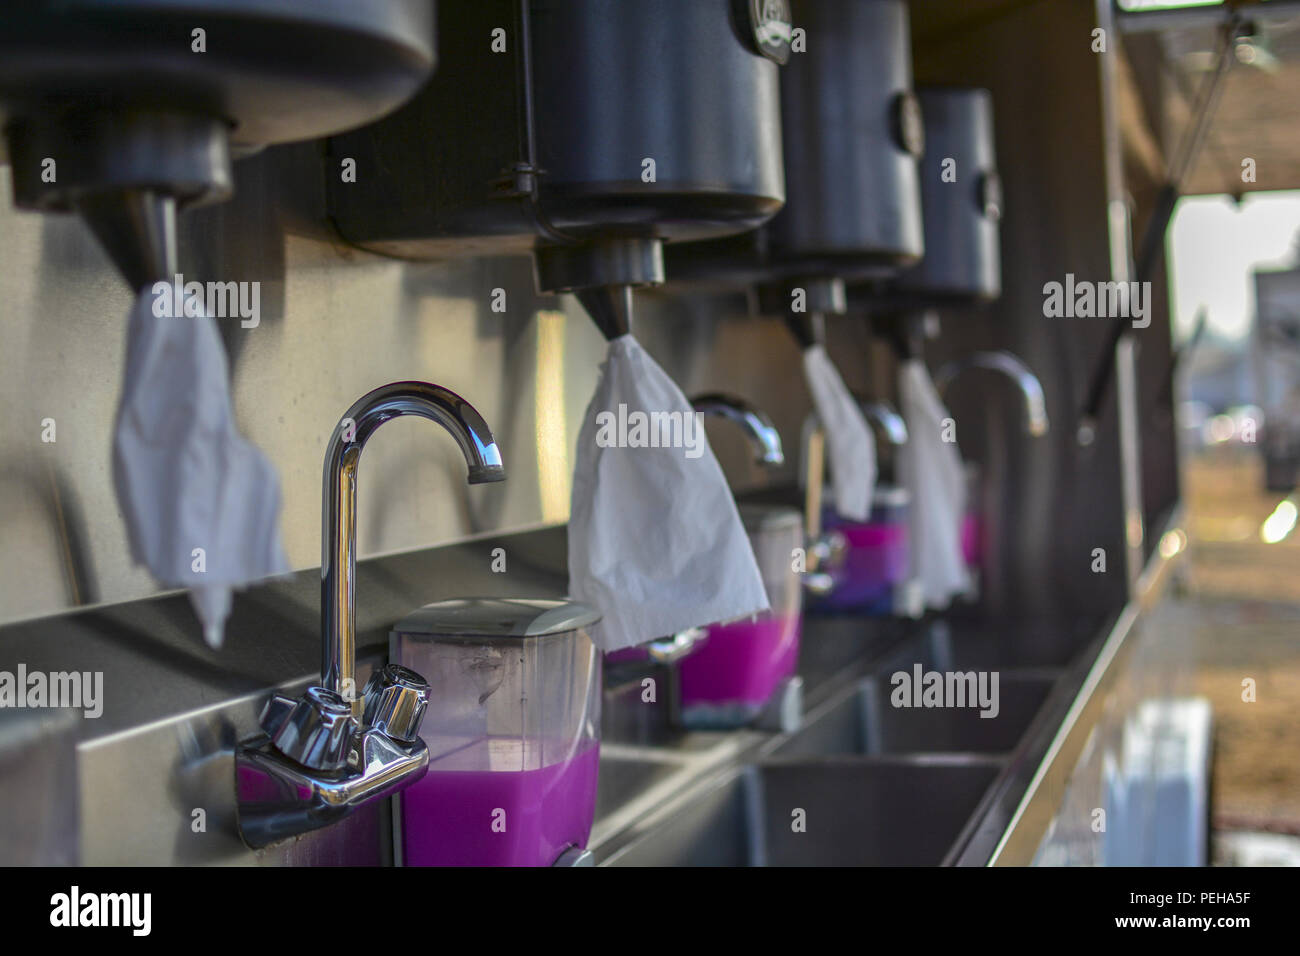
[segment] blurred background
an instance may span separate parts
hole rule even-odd
[[[1300,863],[1300,655],[1300,546],[1295,489],[1300,448],[1300,191],[1275,191],[1240,198],[1224,193],[1182,199],[1170,231],[1171,308],[1176,347],[1187,350],[1176,382],[1188,534],[1191,541],[1189,572],[1181,602],[1197,656],[1195,691],[1211,699],[1216,716],[1212,855],[1217,863]],[[1243,678],[1254,678],[1259,696],[1253,704],[1241,701]]]

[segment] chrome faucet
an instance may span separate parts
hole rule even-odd
[[[940,369],[935,378],[935,386],[941,398],[958,374],[972,368],[981,368],[1000,372],[1012,380],[1023,396],[1026,418],[1026,432],[1035,437],[1041,437],[1049,431],[1049,424],[1044,393],[1039,379],[1020,358],[1007,351],[980,351],[949,362]]]
[[[355,644],[356,490],[358,465],[364,445],[379,426],[394,418],[413,414],[443,425],[456,440],[469,466],[468,483],[473,484],[504,480],[505,474],[498,448],[485,421],[469,403],[446,388],[423,382],[398,382],[377,389],[362,397],[349,409],[336,428],[326,452],[322,504],[322,685],[351,701],[354,716],[359,716],[354,674]]]
[[[783,448],[779,432],[768,415],[743,399],[725,394],[713,393],[692,398],[692,406],[698,412],[725,418],[740,425],[755,449],[758,463],[770,468],[784,464]],[[805,508],[805,530],[808,541],[806,552],[807,561],[803,581],[807,589],[818,594],[828,593],[833,586],[833,577],[826,572],[826,568],[837,568],[842,561],[846,550],[846,541],[838,531],[823,532],[821,525],[821,477],[815,482],[810,482]],[[821,436],[820,425],[814,412],[806,424],[804,462],[809,458],[807,427],[811,427],[814,435]],[[815,439],[820,450],[822,436]],[[822,460],[818,451],[817,460]]]
[[[371,677],[359,698],[355,688],[355,607],[357,471],[362,449],[377,427],[394,418],[413,414],[443,425],[454,437],[469,465],[469,483],[498,481],[506,478],[499,451],[487,424],[470,404],[446,388],[423,382],[399,382],[377,388],[353,404],[335,430],[325,456],[322,513],[322,685],[310,687],[297,699],[276,695],[268,702],[259,719],[263,733],[239,746],[236,755],[238,822],[244,841],[255,848],[336,822],[360,806],[401,790],[427,773],[429,755],[418,734],[428,699],[428,684],[420,674],[395,664],[383,667]]]
[[[698,396],[691,400],[692,407],[697,412],[726,419],[740,426],[755,449],[757,463],[769,467],[778,467],[784,463],[783,448],[779,432],[770,418],[762,411],[739,397],[720,393],[711,393]]]
[[[859,399],[860,408],[868,421],[876,424],[890,445],[903,447],[908,441],[908,431],[902,415],[887,401],[868,401]]]
[[[855,393],[854,397],[868,424],[874,425],[889,445],[898,447],[906,444],[909,436],[905,420],[890,402],[883,400],[875,401],[869,400]],[[808,443],[814,433],[822,428],[820,419],[815,409],[809,413],[804,422],[802,438],[806,456]]]

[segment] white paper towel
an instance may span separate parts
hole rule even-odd
[[[877,475],[876,451],[873,433],[859,406],[821,345],[814,345],[806,349],[803,357],[805,373],[818,417],[825,431],[827,452],[836,511],[843,517],[857,521],[865,521],[869,518]]]
[[[736,619],[769,609],[762,578],[725,477],[708,444],[700,419],[676,384],[629,334],[612,341],[578,438],[568,534],[568,558],[571,596],[598,609],[604,617],[592,636],[606,653],[673,634],[689,627]],[[662,435],[660,428],[637,427],[646,415],[668,414],[653,421],[675,425],[678,442],[646,447]]]
[[[241,437],[233,424],[225,352],[214,321],[206,315],[156,317],[153,292],[142,291],[129,318],[125,375],[115,427],[113,459],[116,494],[126,522],[133,560],[146,566],[162,586],[188,587],[208,644],[220,647],[233,589],[288,570],[279,535],[280,498],[277,474],[261,452]]]
[[[899,452],[899,476],[901,484],[910,491],[910,542],[914,575],[920,580],[926,606],[941,609],[947,607],[954,596],[968,592],[972,583],[961,549],[961,528],[966,506],[966,480],[957,442],[945,440],[950,416],[939,397],[922,361],[904,360],[900,369],[900,408],[910,436]]]

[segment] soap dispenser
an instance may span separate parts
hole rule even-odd
[[[789,507],[748,502],[737,507],[758,566],[770,606],[768,610],[752,617],[708,625],[693,652],[678,662],[681,724],[690,729],[730,729],[758,723],[763,729],[795,730],[802,714],[802,681],[796,674],[800,646],[804,576],[794,559],[806,546],[801,512]],[[693,408],[701,415],[722,418],[740,426],[753,449],[759,465],[771,469],[784,463],[783,443],[774,423],[763,411],[735,396],[712,392],[692,399]]]
[[[730,729],[757,723],[765,729],[796,730],[802,714],[802,683],[796,675],[801,635],[803,582],[801,574],[794,569],[794,556],[805,544],[802,515],[794,509],[743,503],[738,509],[762,576],[770,607],[767,612],[737,621],[709,625],[704,642],[680,662],[681,723],[689,729]]]
[[[390,662],[422,673],[429,684],[429,705],[419,733],[430,755],[428,774],[401,793],[395,819],[395,857],[405,865],[534,866],[579,865],[590,860],[585,848],[594,818],[599,751],[601,657],[588,633],[600,616],[586,605],[562,600],[484,598],[447,600],[422,607],[398,623],[390,633]]]

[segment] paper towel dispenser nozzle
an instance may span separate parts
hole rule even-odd
[[[243,0],[36,0],[0,6],[0,112],[17,205],[28,209],[81,212],[133,286],[168,275],[164,221],[172,207],[225,199],[232,190],[231,151],[322,136],[373,120],[401,104],[429,74],[433,63],[433,0],[354,0],[346,4],[301,0],[256,3]]]
[[[175,222],[177,207],[227,199],[234,190],[228,129],[220,118],[188,112],[180,107],[104,106],[83,102],[33,115],[21,109],[5,128],[17,206],[49,212],[76,212],[82,217],[133,290],[140,290],[177,272]]]

